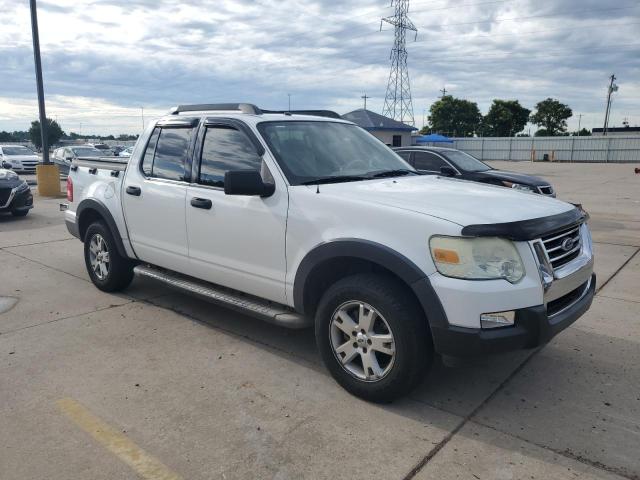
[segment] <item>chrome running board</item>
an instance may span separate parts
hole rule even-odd
[[[284,305],[267,301],[262,299],[173,272],[146,265],[138,265],[133,268],[136,275],[157,280],[169,286],[200,297],[210,301],[258,318],[273,324],[292,329],[300,329],[312,326],[312,322],[290,308]]]

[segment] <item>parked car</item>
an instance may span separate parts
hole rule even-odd
[[[104,156],[103,152],[91,146],[82,145],[84,146],[78,146],[62,147],[55,150],[52,155],[53,162],[59,166],[60,173],[68,174],[72,161],[80,157],[88,157],[95,158]]]
[[[555,192],[552,186],[544,179],[531,175],[495,169],[465,152],[451,148],[415,146],[411,147],[403,147],[394,149],[399,155],[418,170],[424,173],[444,175],[461,179],[513,188],[519,190],[555,197]]]
[[[88,144],[88,146],[90,146],[101,151],[101,155],[104,156],[114,156],[114,152],[110,146],[106,144],[100,143],[96,143],[98,144]]]
[[[114,156],[119,156],[119,154],[126,148],[123,146],[118,145],[116,146],[111,147],[111,148],[112,151]]]
[[[19,217],[26,216],[31,208],[33,208],[33,196],[29,186],[26,181],[21,180],[18,175],[13,171],[8,169],[0,168],[0,213],[4,213],[9,212],[13,215]]]
[[[121,151],[119,154],[120,157],[130,157],[133,151],[133,148],[134,147],[130,146]]]
[[[22,145],[0,145],[0,163],[5,162],[5,168],[11,169],[16,172],[23,173],[35,173],[37,164],[40,160],[40,158],[36,152]]]
[[[109,293],[127,288],[135,273],[289,328],[315,327],[317,344],[327,369],[346,390],[371,401],[388,401],[407,393],[427,372],[434,353],[455,356],[475,355],[539,346],[570,325],[590,307],[595,289],[592,246],[586,213],[576,206],[541,195],[527,195],[518,191],[432,175],[422,175],[365,130],[329,112],[267,112],[248,104],[182,106],[148,126],[128,163],[78,160],[67,181],[68,203],[61,205],[68,230],[84,243],[84,260],[94,286]]]

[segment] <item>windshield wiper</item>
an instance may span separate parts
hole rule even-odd
[[[386,170],[371,174],[369,178],[379,178],[397,176],[402,176],[412,174],[418,175],[419,173],[413,170],[405,169],[395,169],[391,170]]]
[[[320,177],[309,181],[301,182],[301,185],[311,185],[346,182],[366,180],[371,178],[366,176],[346,175],[342,176],[334,176]]]

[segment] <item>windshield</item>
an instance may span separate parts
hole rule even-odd
[[[450,160],[458,169],[468,172],[482,172],[492,169],[490,167],[474,157],[464,152],[453,150],[449,151],[443,152],[449,161]]]
[[[413,173],[414,169],[396,154],[372,135],[355,125],[323,121],[286,121],[282,122],[263,122],[258,125],[259,130],[277,159],[292,186],[315,181],[344,177],[344,182],[371,178],[375,175],[385,172],[401,174]]]
[[[17,155],[37,155],[33,151],[26,147],[22,146],[9,146],[5,147],[2,147],[2,151],[4,155],[12,156]]]
[[[81,157],[98,157],[102,155],[103,154],[99,151],[93,148],[74,148],[72,149],[76,156]]]

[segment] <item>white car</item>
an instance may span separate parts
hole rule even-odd
[[[0,145],[0,167],[4,166],[20,173],[35,173],[36,169],[36,166],[40,160],[40,158],[38,154],[32,150],[22,145]]]
[[[84,242],[85,264],[95,287],[110,292],[126,288],[136,273],[288,328],[314,327],[320,355],[334,378],[351,393],[373,401],[388,401],[406,393],[418,383],[428,369],[434,353],[456,357],[537,347],[571,324],[589,308],[595,291],[592,244],[585,211],[550,197],[434,175],[419,175],[409,164],[366,131],[330,112],[266,112],[248,104],[182,106],[150,125],[139,139],[134,154],[127,163],[85,160],[74,161],[68,181],[68,203],[63,205],[68,230]]]
[[[119,157],[127,157],[127,158],[131,156],[133,151],[133,147],[131,146],[130,146],[119,152]]]
[[[90,146],[98,150],[100,150],[102,156],[114,156],[114,152],[113,151],[109,145],[105,144],[97,143],[99,144],[88,144],[88,146]]]

